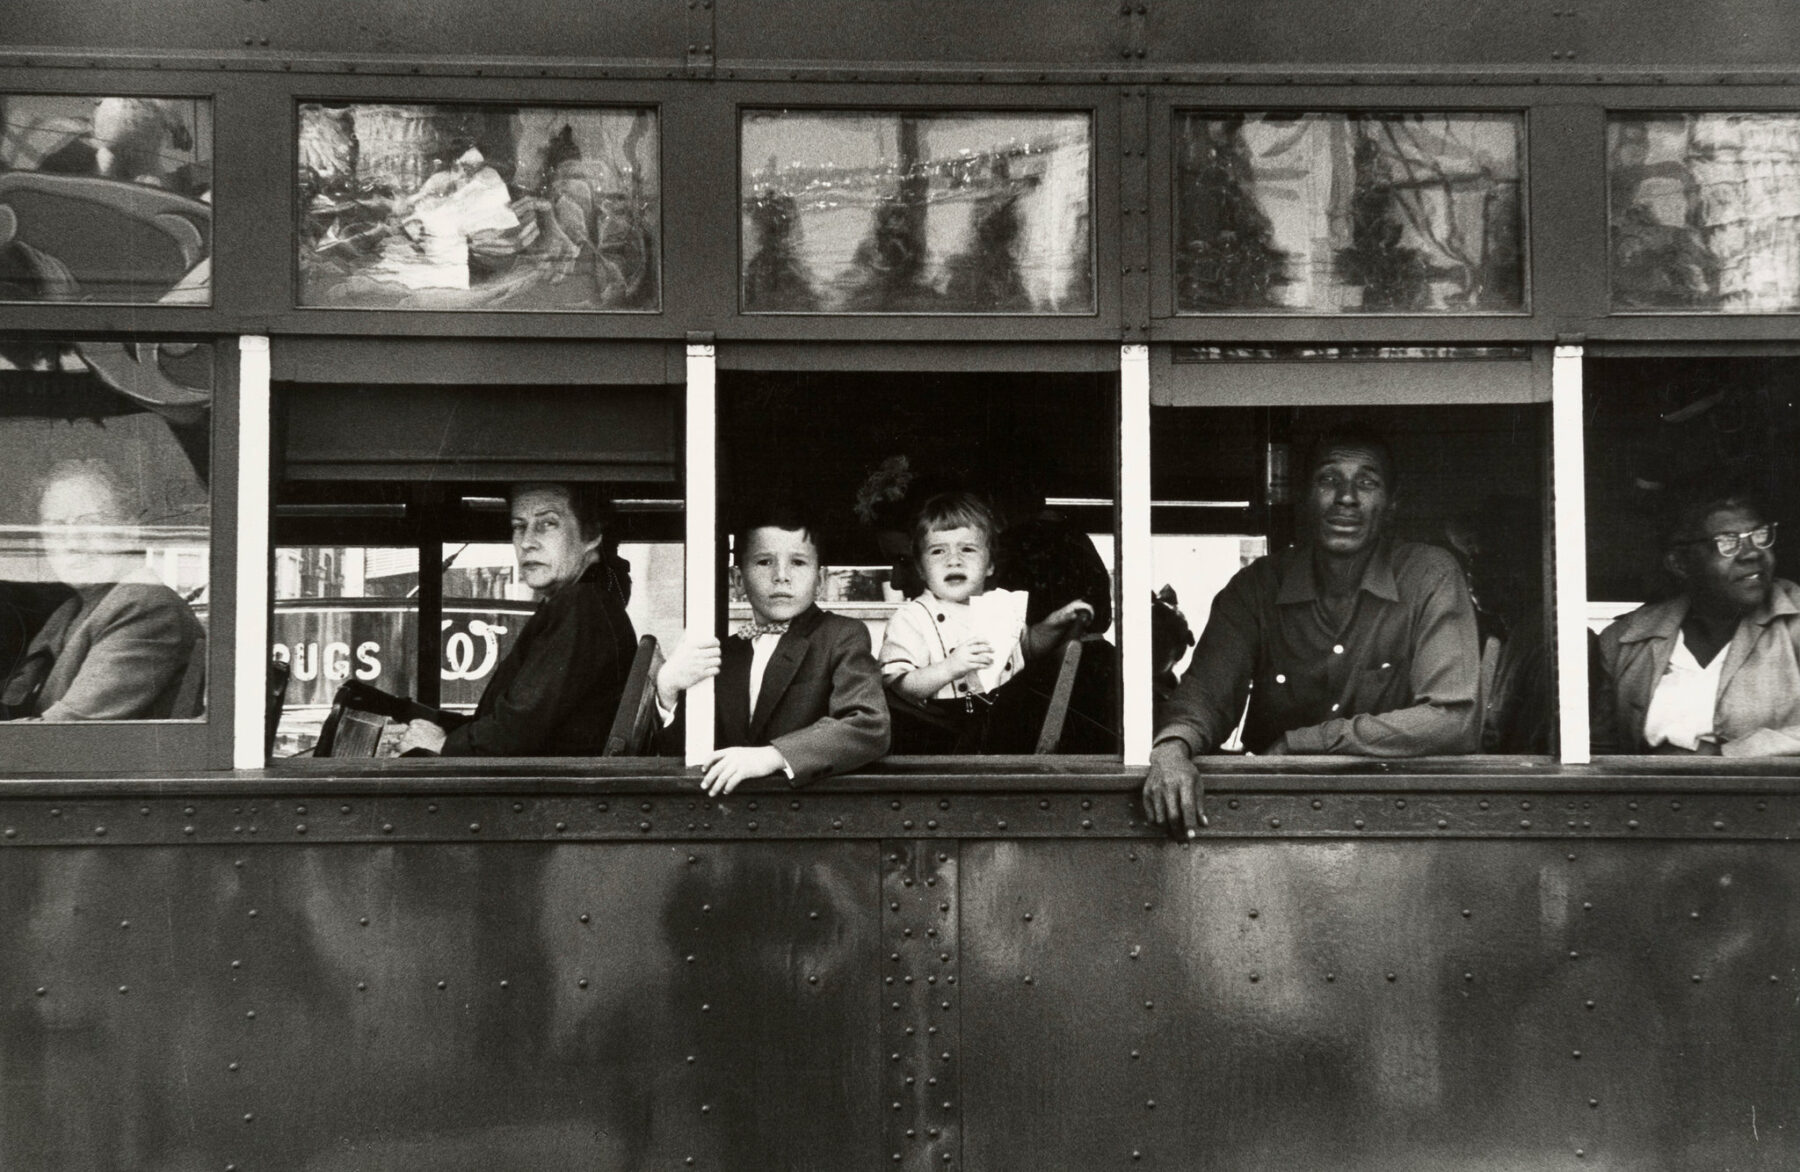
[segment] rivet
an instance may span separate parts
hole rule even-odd
[[[1156,1102],[1153,1098],[1146,1101],[1146,1109],[1154,1109],[1156,1106]]]
[[[1353,824],[1354,828],[1359,830],[1363,829],[1365,825],[1364,820],[1359,818],[1354,820]]]
[[[195,832],[195,828],[191,825],[185,825],[182,830],[184,835],[193,835]],[[10,838],[11,832],[9,829],[8,835]]]
[[[1260,979],[1260,973],[1253,972],[1248,974],[1248,978],[1251,983],[1259,983]]]
[[[1008,823],[1004,820],[998,820],[996,824],[997,828],[998,829],[1003,831],[1007,829]]]
[[[1229,809],[1238,809],[1240,805],[1239,800],[1235,799],[1230,799],[1227,803]]]
[[[1449,823],[1444,819],[1438,819],[1436,824],[1438,829],[1447,829]]]
[[[12,827],[6,827],[4,831],[4,836],[7,838],[11,838],[16,837],[16,829]]]
[[[1582,1051],[1578,1050],[1571,1050],[1571,1058],[1578,1061],[1582,1056]]]
[[[1327,972],[1325,975],[1325,980],[1329,983],[1335,983],[1335,972]]]
[[[427,806],[428,813],[437,813],[439,808],[436,803],[432,803]]]
[[[1691,976],[1692,983],[1701,983],[1703,978],[1701,974],[1696,973]]]
[[[1571,960],[1579,958],[1579,952],[1576,950],[1570,950],[1568,955]]]
[[[297,823],[295,829],[295,833],[304,835],[307,831],[307,827],[305,823]]]
[[[1521,829],[1530,829],[1532,825],[1531,820],[1527,819],[1525,820],[1521,820],[1519,825]]]
[[[96,836],[104,836],[107,832],[105,826],[96,826],[94,832]]]
[[[1670,809],[1673,811],[1678,811],[1683,807],[1679,801],[1670,801]]]
[[[34,990],[35,996],[42,997],[47,994],[47,987],[40,986]]]
[[[1279,818],[1270,818],[1269,823],[1270,827],[1278,829],[1281,825],[1281,822]]]
[[[1634,811],[1638,810],[1640,804],[1636,801],[1628,802],[1628,809]]]
[[[245,1015],[247,1020],[254,1020],[256,1016],[256,1011],[252,1010],[248,1010]]]
[[[129,987],[125,985],[120,985],[117,991],[122,995],[129,993]]]
[[[895,811],[901,810],[901,802],[896,800],[891,802],[890,803],[890,808]],[[899,861],[899,856],[895,855],[893,861]]]
[[[1595,1008],[1596,1002],[1591,999],[1584,1001],[1584,1008],[1591,1011]]]
[[[1153,902],[1146,901],[1143,905],[1144,910],[1149,911],[1153,909]]]
[[[352,813],[352,807],[348,804],[342,804],[340,807],[340,813],[345,815]]]
[[[938,828],[938,822],[934,819],[929,819],[926,824],[927,828],[934,830]]]
[[[1532,803],[1529,801],[1520,801],[1520,809],[1523,811],[1528,811],[1532,809]]]
[[[1721,831],[1725,829],[1725,823],[1722,821],[1714,821],[1712,825],[1714,830]]]
[[[1388,972],[1386,975],[1386,980],[1391,983],[1397,981],[1397,974],[1393,972]]]
[[[1322,809],[1322,801],[1315,799],[1310,803],[1313,810],[1318,810]]]
[[[1143,1007],[1147,1010],[1153,1010],[1154,1006],[1154,1002],[1151,1000],[1146,1000]]]
[[[1635,830],[1639,828],[1639,822],[1634,819],[1632,820],[1628,820],[1627,825],[1628,829]]]
[[[233,1061],[233,1062],[228,1063],[227,1070],[230,1072],[237,1072],[240,1068],[240,1062]]]
[[[596,802],[596,808],[598,812],[603,813],[609,812],[609,804],[604,801]]]
[[[1407,808],[1407,803],[1405,799],[1395,799],[1395,805],[1396,809],[1403,810]]]
[[[254,1113],[245,1113],[243,1117],[244,1122],[249,1123],[254,1121]]]
[[[235,959],[230,962],[230,967],[234,970],[239,970],[242,966],[242,961],[238,959]]]
[[[701,1104],[700,1110],[702,1114],[710,1113],[710,1104]]]
[[[1033,913],[1027,912],[1023,914],[1023,920],[1026,922],[1031,922],[1033,918]]]
[[[640,821],[638,827],[641,832],[648,832],[651,828],[652,824],[648,821]],[[751,822],[748,827],[753,830],[756,829],[756,822]]]
[[[366,991],[367,986],[365,982],[359,981],[355,987],[360,991]]]
[[[524,808],[522,802],[512,802],[512,808],[515,813],[522,812]]]
[[[1038,804],[1041,811],[1050,809],[1050,802],[1047,800],[1040,800]]]
[[[383,834],[391,834],[394,829],[393,825],[390,823],[383,823],[381,830]]]
[[[1588,1102],[1589,1108],[1596,1108],[1599,1106],[1599,1102],[1597,1098],[1590,1098]]]
[[[1470,918],[1472,915],[1472,909],[1465,908],[1460,911],[1463,918]]]
[[[843,823],[841,818],[833,819],[832,826],[833,829],[842,829]]]
[[[60,808],[53,807],[50,811],[51,817],[60,817],[62,812]]]
[[[558,821],[554,825],[554,829],[557,831],[565,831],[567,827],[566,822]]]
[[[915,823],[910,819],[905,819],[902,824],[903,828],[909,830],[913,829]]]
[[[258,909],[249,909],[248,914],[247,912],[249,918],[257,918],[259,914]]]
[[[1483,799],[1478,804],[1479,809],[1484,810],[1484,811],[1490,809],[1491,805],[1490,801]]]
[[[1134,1049],[1130,1051],[1130,1059],[1136,1060],[1140,1058],[1140,1051]]]
[[[141,816],[149,816],[150,812],[151,812],[149,806],[140,806],[139,812]]]
[[[119,927],[122,929],[130,929],[130,922],[128,919],[120,921]]]
[[[436,988],[441,991],[446,990],[448,982],[441,980],[436,983]]]
[[[1472,972],[1465,971],[1463,974],[1463,978],[1465,982],[1471,982],[1474,980],[1474,976]]]

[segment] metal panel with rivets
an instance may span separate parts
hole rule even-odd
[[[602,1169],[1579,1168],[1786,1168],[1800,1163],[1795,983],[1800,980],[1800,803],[1782,778],[1621,780],[1589,772],[1563,779],[1430,778],[1405,791],[1381,778],[1218,779],[1205,838],[1175,845],[1143,823],[1129,776],[1021,776],[962,793],[928,777],[705,800],[663,779],[512,783],[335,780],[303,794],[207,784],[184,796],[164,783],[21,783],[0,804],[0,1165],[10,1168]]]

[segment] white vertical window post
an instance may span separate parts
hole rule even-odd
[[[685,623],[688,630],[712,630],[716,605],[716,570],[714,564],[716,536],[717,474],[716,348],[712,342],[689,341],[686,354],[685,501]],[[705,679],[686,693],[684,762],[690,766],[704,764],[712,749],[714,725],[714,681]]]
[[[1121,348],[1118,466],[1121,529],[1118,550],[1120,593],[1118,620],[1122,682],[1122,745],[1124,766],[1147,766],[1154,732],[1153,721],[1151,610],[1146,600],[1152,592],[1150,437],[1150,396],[1149,347],[1144,344],[1125,344]]]
[[[236,514],[236,595],[233,751],[233,768],[243,770],[264,768],[265,706],[269,653],[269,615],[271,383],[270,345],[268,336],[241,336],[239,342]]]
[[[1585,463],[1583,421],[1583,346],[1556,345],[1552,368],[1552,427],[1556,619],[1561,761],[1570,765],[1590,762],[1589,691],[1587,637],[1587,545],[1585,527]]]

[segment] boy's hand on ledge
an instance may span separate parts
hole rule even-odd
[[[715,750],[709,757],[701,786],[708,796],[715,797],[730,793],[743,780],[786,772],[787,761],[778,750],[771,745],[754,747],[739,746]]]
[[[716,637],[685,632],[659,670],[656,682],[658,699],[664,709],[672,710],[683,693],[702,680],[718,675],[721,664],[721,643]]]

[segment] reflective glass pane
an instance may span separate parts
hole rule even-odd
[[[1176,115],[1175,304],[1178,312],[1433,313],[1521,312],[1526,308],[1522,189],[1523,117],[1515,114],[1318,113],[1226,114],[1189,112]]]
[[[211,302],[212,105],[205,99],[0,94],[0,302],[70,301],[207,305]]]
[[[60,721],[199,718],[204,711],[210,522],[208,481],[213,348],[190,343],[0,341],[0,563],[0,719]]]
[[[457,310],[654,311],[660,307],[660,147],[656,113],[649,109],[306,103],[299,106],[299,299],[302,306]]]
[[[1614,114],[1608,124],[1612,308],[1619,311],[1790,312],[1800,309],[1800,114]]]
[[[1094,311],[1089,118],[1084,114],[902,114],[850,111],[751,111],[742,116],[742,305],[745,312],[1086,314]]]

